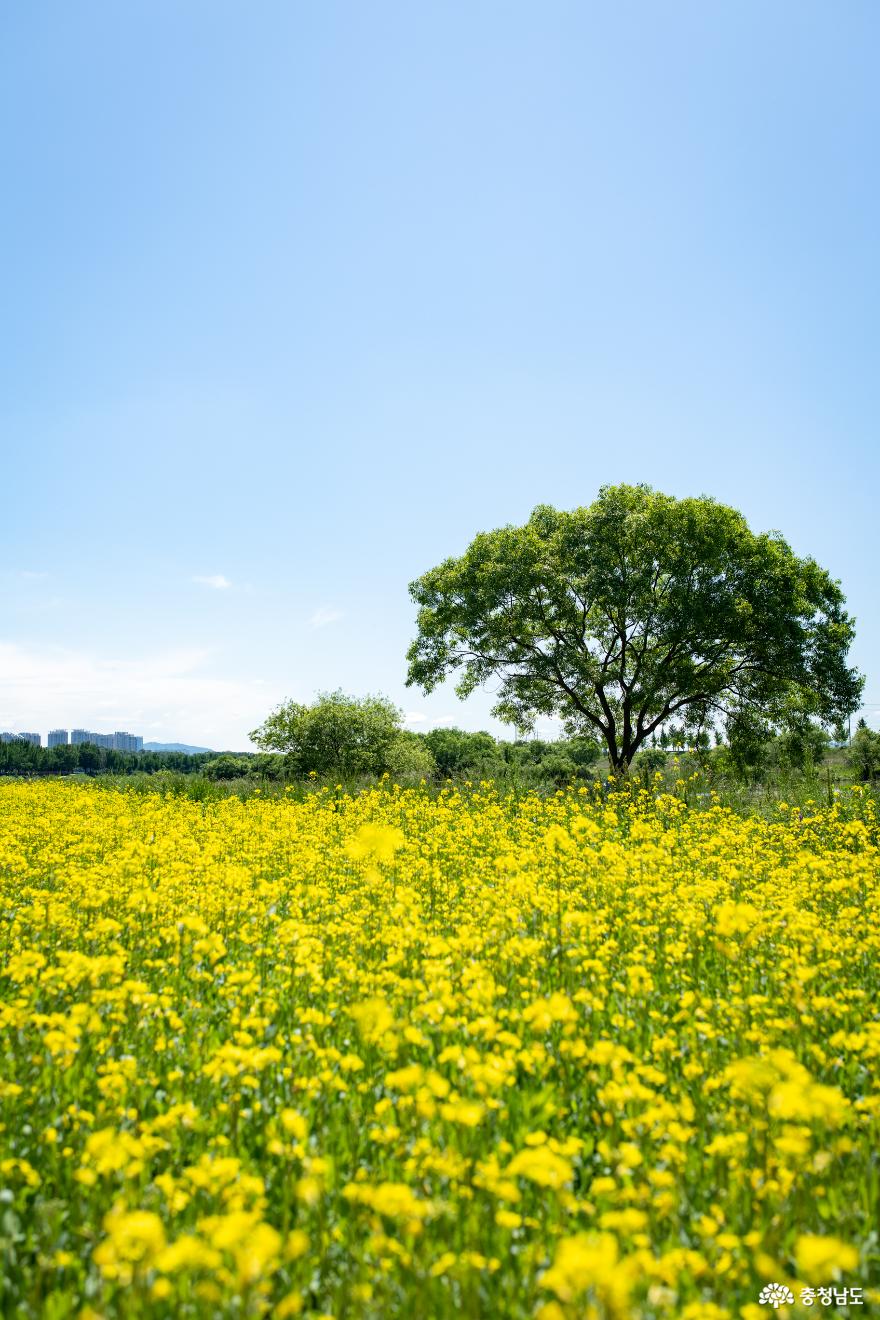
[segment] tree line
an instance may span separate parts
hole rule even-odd
[[[678,499],[639,485],[604,486],[592,505],[564,513],[540,504],[525,525],[479,534],[460,557],[447,559],[410,584],[417,611],[417,636],[408,651],[407,684],[428,693],[450,677],[460,698],[491,683],[496,697],[493,713],[518,735],[509,742],[450,728],[419,735],[403,728],[401,713],[385,697],[322,693],[312,705],[284,702],[250,735],[259,755],[128,754],[91,747],[36,748],[12,743],[0,749],[0,770],[11,772],[201,770],[207,778],[336,776],[347,781],[386,773],[401,780],[527,771],[557,782],[582,777],[603,757],[612,775],[625,777],[635,765],[665,758],[664,746],[678,742],[743,779],[758,778],[776,765],[799,770],[820,764],[831,738],[859,706],[865,678],[846,662],[856,628],[839,583],[810,557],[797,557],[779,532],[753,534],[741,513],[706,497]],[[860,726],[848,755],[858,778],[872,779],[880,761],[879,736]],[[565,738],[552,743],[527,737],[541,718],[560,721]]]
[[[101,748],[89,743],[60,745],[52,748],[38,747],[19,741],[0,743],[0,774],[13,775],[95,773],[131,774],[139,772],[150,774],[165,770],[189,773],[200,771],[208,761],[215,758],[215,753],[188,754],[180,752],[125,752],[109,748]]]
[[[524,787],[554,788],[606,774],[610,766],[598,741],[580,737],[553,739],[532,738],[508,740],[455,727],[439,727],[421,734],[403,728],[401,712],[383,697],[358,698],[337,692],[321,694],[310,706],[283,706],[253,735],[266,749],[256,753],[121,752],[88,744],[38,748],[22,743],[0,744],[0,775],[51,775],[184,776],[230,782],[299,783],[310,779],[371,782],[386,774],[401,783],[495,780]],[[659,771],[673,771],[679,756],[699,765],[711,779],[724,778],[747,784],[765,784],[781,776],[818,773],[830,756],[856,780],[869,781],[880,776],[880,736],[860,720],[848,747],[842,730],[836,729],[837,742],[817,724],[745,743],[716,741],[713,746],[705,733],[690,742],[683,727],[673,727],[643,747],[633,761],[632,772],[647,777]]]

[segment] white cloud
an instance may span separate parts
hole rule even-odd
[[[9,643],[0,643],[0,729],[32,729],[44,732],[53,727],[87,727],[103,733],[122,728],[161,741],[181,741],[219,748],[247,749],[247,731],[258,725],[282,696],[260,680],[218,677],[205,672],[210,657],[208,652],[194,649],[161,651],[135,660],[54,648],[30,649]]]
[[[427,716],[421,712],[417,711],[410,711],[405,713],[404,722],[406,725],[417,724],[427,722]]]
[[[197,575],[193,576],[192,581],[215,590],[228,590],[232,585],[231,581],[221,574],[213,575]]]
[[[47,571],[27,569],[0,569],[0,580],[10,584],[18,584],[42,582],[48,579],[50,575]]]
[[[342,611],[328,606],[322,606],[315,611],[308,620],[309,627],[314,630],[322,628],[339,620],[343,617]]]

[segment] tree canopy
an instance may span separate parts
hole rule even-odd
[[[251,741],[263,750],[286,753],[293,769],[304,772],[332,773],[344,776],[382,773],[386,767],[389,750],[401,727],[402,713],[386,698],[379,696],[354,697],[336,691],[319,694],[317,701],[310,706],[292,702],[284,703],[271,713],[259,728],[249,734]]]
[[[482,684],[495,684],[495,714],[525,733],[539,715],[560,717],[569,733],[601,738],[614,771],[624,771],[641,745],[673,715],[692,734],[714,726],[733,738],[840,719],[857,707],[864,680],[846,661],[855,628],[839,584],[811,558],[798,558],[778,532],[754,534],[738,511],[705,497],[676,499],[644,485],[603,486],[594,504],[567,512],[538,505],[525,527],[510,526],[478,535],[460,558],[448,558],[409,586],[418,608],[418,634],[408,651],[408,683],[429,692],[450,674],[458,674],[456,691],[463,698]]]

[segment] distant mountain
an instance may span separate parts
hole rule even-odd
[[[176,752],[191,755],[211,752],[213,750],[208,748],[177,743],[145,742],[143,746],[145,751],[162,752]]]

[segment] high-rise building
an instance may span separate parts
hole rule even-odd
[[[111,734],[100,733],[83,729],[72,729],[70,741],[74,745],[89,743],[100,748],[137,752],[143,750],[143,738],[125,731],[117,731]]]
[[[69,743],[76,746],[88,743],[98,748],[135,752],[143,751],[143,737],[124,731],[117,731],[113,733],[103,733],[76,727],[70,731]],[[9,742],[23,740],[40,747],[40,735],[27,733],[17,734],[0,734],[0,741]],[[49,732],[48,747],[68,744],[68,732],[64,729],[56,729]]]
[[[97,747],[112,747],[112,735],[102,734],[93,731],[82,729],[74,729],[71,733],[71,742],[73,745],[90,744]]]
[[[112,746],[117,750],[133,752],[139,751],[143,749],[143,738],[124,731],[116,731],[113,735]]]

